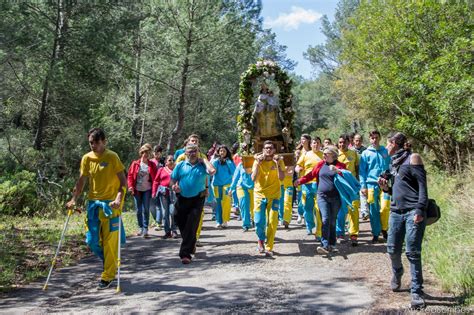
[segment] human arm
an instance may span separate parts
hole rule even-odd
[[[424,220],[424,215],[428,200],[427,189],[426,172],[424,168],[423,162],[419,154],[413,153],[410,157],[411,172],[414,178],[417,180],[419,189],[418,194],[418,202],[415,208],[414,222],[418,223]]]
[[[127,184],[128,190],[132,195],[134,194],[135,178],[136,174],[134,169],[135,163],[136,162],[132,162],[129,168],[127,178]]]
[[[255,155],[255,158],[254,163],[252,167],[251,179],[255,182],[257,178],[259,173],[259,169],[260,165],[263,160],[263,155],[261,154],[257,154],[259,155]]]
[[[236,190],[237,184],[241,176],[241,171],[243,170],[243,166],[241,162],[236,169],[235,169],[230,187],[230,190],[229,188],[230,193]]]
[[[274,157],[274,161],[275,161],[278,172],[278,177],[281,182],[284,179],[285,175],[285,166],[283,161],[283,157],[275,155]]]
[[[216,173],[216,170],[212,164],[206,159],[199,159],[200,162],[204,163],[204,164],[206,168],[207,173],[212,176],[213,175]]]
[[[325,161],[320,161],[313,169],[312,171],[305,175],[301,177],[296,181],[295,182],[295,186],[301,185],[306,183],[318,177],[320,168],[321,168],[323,162]]]
[[[359,163],[359,179],[361,187],[361,191],[364,196],[367,196],[367,185],[366,183],[368,170],[368,166],[364,152],[363,152],[360,158]]]
[[[126,187],[127,183],[127,179],[126,179],[124,171],[120,171],[120,172],[116,174],[119,179],[120,183],[120,186],[116,197],[115,200],[110,203],[110,207],[114,209],[116,209],[120,208],[124,192],[124,188]]]
[[[66,203],[66,208],[69,209],[73,208],[76,204],[78,198],[81,194],[83,190],[85,184],[87,180],[87,176],[81,174],[73,190],[73,194],[71,199],[70,201]]]

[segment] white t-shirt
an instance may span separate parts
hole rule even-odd
[[[140,168],[137,176],[136,189],[139,191],[147,191],[151,189],[151,184],[149,172],[149,165],[142,162],[140,164]]]

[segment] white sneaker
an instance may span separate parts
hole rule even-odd
[[[228,225],[227,222],[223,222],[222,224],[222,228],[227,228]]]
[[[216,224],[216,228],[222,228],[222,225],[218,223]]]
[[[320,254],[324,255],[329,253],[329,249],[321,246],[318,246],[317,249],[317,253]]]
[[[297,222],[296,220],[297,224],[301,225],[303,221],[303,219],[298,213]]]

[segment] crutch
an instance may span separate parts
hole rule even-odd
[[[125,188],[124,188],[121,202],[119,210],[118,221],[118,245],[117,266],[117,284],[116,293],[120,293],[121,292],[120,281],[121,259],[121,230],[122,226],[121,221],[121,215],[124,204],[124,203],[126,192]]]
[[[56,250],[54,257],[52,260],[51,265],[46,281],[45,285],[44,283],[43,291],[47,290],[48,284],[53,270],[56,263],[58,254],[59,254],[60,248],[62,244],[67,228],[70,218],[74,212],[74,210],[73,209],[69,209],[67,215],[66,221],[63,228],[62,232],[57,249]]]

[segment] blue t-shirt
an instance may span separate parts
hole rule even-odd
[[[220,160],[218,159],[217,159],[212,162],[212,164],[216,170],[216,172],[213,179],[213,185],[216,186],[222,186],[231,184],[233,175],[235,170],[235,165],[232,160],[228,159],[226,159],[224,164],[221,164]]]
[[[174,180],[179,182],[179,186],[181,190],[180,195],[184,197],[189,198],[197,196],[201,191],[205,190],[206,178],[208,174],[204,163],[200,163],[192,164],[187,160],[178,164],[173,170],[171,177]]]

